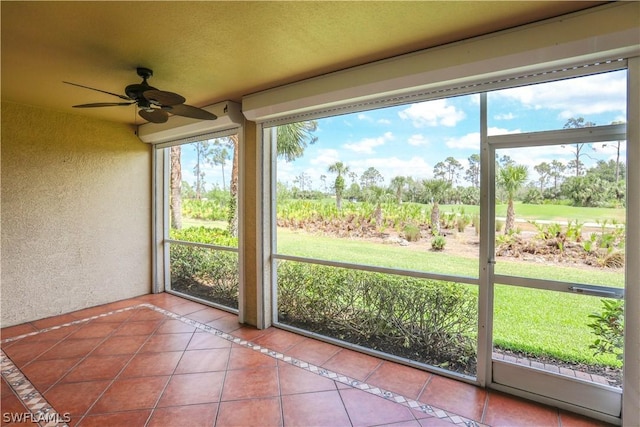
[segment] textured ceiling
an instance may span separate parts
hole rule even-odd
[[[71,105],[93,102],[117,102],[119,98],[63,84],[64,80],[123,94],[125,85],[141,81],[134,71],[138,65],[154,69],[150,83],[157,88],[182,94],[190,105],[203,106],[228,99],[240,101],[243,95],[360,64],[468,38],[596,6],[606,2],[568,1],[491,1],[409,2],[400,1],[286,2],[265,1],[257,2],[141,2],[102,1],[94,2],[27,2],[1,1],[1,99],[127,123],[142,123],[132,107],[113,107],[93,109],[72,109]]]

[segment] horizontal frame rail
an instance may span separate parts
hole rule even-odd
[[[624,288],[619,288],[568,282],[564,282],[549,280],[520,277],[495,274],[494,279],[495,284],[516,286],[569,293],[576,293],[588,295],[598,296],[616,299],[624,299],[625,292]]]
[[[165,243],[176,244],[188,246],[200,247],[205,248],[232,252],[239,253],[239,249],[236,247],[221,246],[217,245],[203,243],[184,241],[181,240],[165,239]]]
[[[341,268],[345,268],[373,272],[391,274],[403,276],[437,280],[468,284],[475,285],[479,285],[479,279],[465,276],[456,276],[443,274],[424,272],[412,270],[405,270],[394,268],[374,266],[341,262],[322,260],[318,259],[278,254],[274,254],[272,258],[276,259],[315,264]]]

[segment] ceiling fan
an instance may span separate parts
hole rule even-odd
[[[88,108],[118,106],[126,106],[137,104],[139,110],[138,114],[147,121],[154,123],[163,123],[167,121],[170,114],[177,115],[202,120],[216,120],[217,116],[203,109],[184,104],[185,98],[176,93],[158,90],[147,83],[147,79],[154,75],[151,69],[139,67],[136,73],[144,80],[140,83],[127,85],[125,89],[126,96],[74,83],[63,81],[63,83],[100,92],[115,96],[128,102],[107,102],[83,104],[72,106],[75,108]]]

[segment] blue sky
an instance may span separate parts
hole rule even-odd
[[[387,185],[393,177],[400,175],[418,178],[433,178],[433,165],[449,156],[455,157],[466,169],[468,156],[479,151],[479,95],[463,96],[404,105],[327,118],[318,120],[317,143],[308,146],[303,157],[292,162],[278,161],[277,180],[292,187],[296,176],[303,173],[311,178],[312,189],[323,189],[325,184],[320,177],[324,174],[327,187],[334,182],[335,175],[327,171],[328,166],[340,160],[359,176],[369,167],[375,167],[384,178]],[[561,129],[569,118],[582,117],[599,125],[609,124],[614,121],[626,121],[626,71],[619,71],[574,79],[491,92],[488,96],[488,127],[491,135]],[[499,154],[509,154],[516,162],[528,166],[531,180],[538,178],[532,167],[544,161],[561,160],[566,163],[573,157],[569,147],[554,146],[538,149],[503,150]],[[615,159],[616,151],[614,145],[598,143],[588,154],[595,159]],[[195,162],[193,156],[183,149],[183,177],[191,184],[194,180],[191,171]],[[206,166],[207,190],[216,182],[221,187],[221,167]],[[225,177],[228,182],[231,167],[230,162],[225,168]],[[470,185],[464,179],[464,172],[460,174],[459,185]],[[589,166],[594,160],[583,156],[582,161]],[[624,143],[620,159],[625,158]],[[351,180],[348,176],[346,180],[349,185]]]

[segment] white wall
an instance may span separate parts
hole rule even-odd
[[[150,205],[150,147],[136,139],[132,127],[9,102],[2,102],[1,150],[1,323],[4,327],[143,294],[150,292]]]

